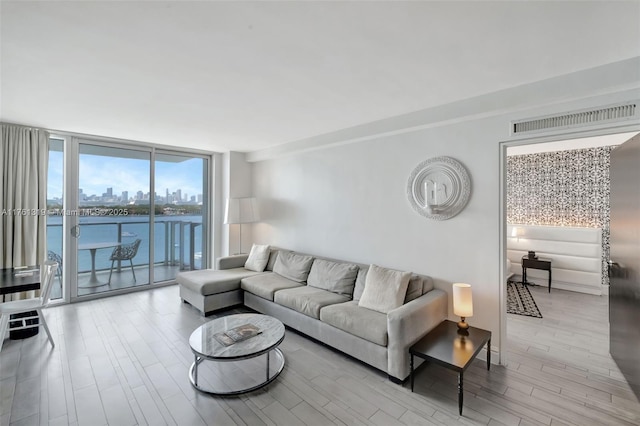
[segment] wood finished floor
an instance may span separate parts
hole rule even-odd
[[[176,425],[481,425],[636,425],[640,423],[640,406],[608,354],[607,299],[555,290],[549,296],[544,288],[531,289],[545,319],[538,319],[509,315],[509,366],[493,365],[489,373],[483,360],[476,360],[465,375],[465,404],[463,417],[458,416],[456,378],[454,373],[436,365],[427,365],[416,377],[416,393],[388,381],[385,375],[289,330],[281,347],[287,359],[285,370],[276,381],[263,390],[237,398],[214,398],[197,393],[188,383],[187,370],[193,360],[187,340],[192,330],[207,320],[190,307],[179,302],[177,286],[47,309],[45,313],[57,345],[51,349],[42,330],[39,336],[22,341],[6,341],[0,356],[0,425]]]

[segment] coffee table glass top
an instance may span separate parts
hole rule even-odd
[[[235,359],[266,352],[275,347],[284,339],[285,329],[284,324],[275,318],[259,314],[238,314],[215,319],[200,326],[190,335],[189,342],[192,350],[199,355],[211,359]],[[244,324],[252,324],[261,330],[261,333],[244,341],[236,343],[230,346],[225,346],[216,339],[214,335]]]

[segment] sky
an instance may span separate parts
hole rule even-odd
[[[79,186],[87,196],[94,195],[103,195],[109,186],[113,188],[113,194],[119,196],[124,191],[129,191],[129,197],[135,196],[137,191],[141,191],[145,194],[150,191],[150,160],[112,157],[99,155],[80,154]],[[183,196],[186,192],[189,197],[203,193],[203,160],[199,158],[192,158],[181,162],[174,162],[156,161],[156,193],[164,197],[167,189],[172,193],[181,188]],[[49,157],[48,189],[47,198],[62,198],[63,180],[63,153],[51,150]]]

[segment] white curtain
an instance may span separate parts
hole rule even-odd
[[[42,264],[47,258],[46,239],[46,203],[49,133],[43,130],[13,125],[1,124],[2,136],[0,150],[1,183],[0,188],[0,212],[2,220],[0,227],[0,267],[5,268],[17,266]],[[25,297],[24,293],[18,297]]]

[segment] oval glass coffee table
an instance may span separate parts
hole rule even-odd
[[[282,371],[285,364],[285,358],[278,346],[284,340],[285,328],[281,321],[269,316],[258,314],[237,314],[215,319],[200,326],[190,335],[189,344],[196,359],[189,369],[189,378],[192,385],[200,391],[215,395],[237,395],[249,392],[265,386],[275,380]],[[199,366],[204,360],[225,363],[246,360],[266,354],[266,369],[260,372],[265,375],[265,380],[239,389],[218,389],[199,382],[199,370],[207,366]],[[251,324],[257,327],[261,333],[246,340],[227,346],[217,340],[214,336],[244,324]],[[277,356],[275,368],[270,367],[272,352]],[[245,372],[241,366],[239,371],[243,374],[250,372],[248,368]],[[206,379],[211,382],[210,378],[209,374]],[[220,376],[213,374],[214,378]],[[229,375],[237,375],[233,373]]]

